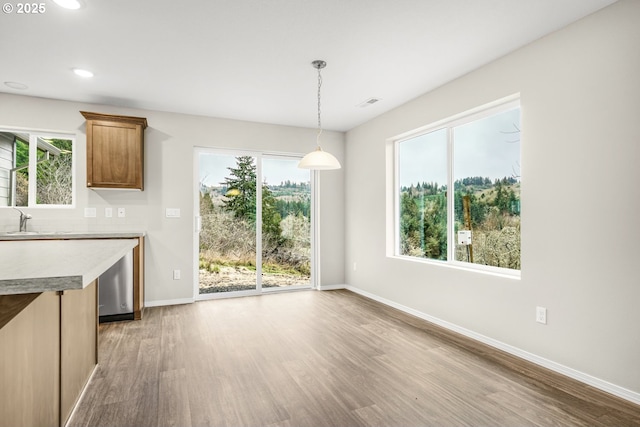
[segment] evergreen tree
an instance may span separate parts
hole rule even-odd
[[[495,206],[499,209],[500,213],[509,213],[509,197],[506,190],[504,185],[504,181],[498,181],[496,184],[496,197],[494,203]]]
[[[281,238],[281,224],[282,217],[276,208],[276,200],[272,193],[266,185],[263,185],[262,192],[262,227],[263,237],[278,243],[282,243]]]
[[[429,198],[424,208],[423,218],[424,250],[424,254],[427,258],[445,260],[447,256],[447,232],[446,227],[447,223],[446,212],[446,199],[444,195],[437,195]]]
[[[255,226],[256,212],[256,194],[257,185],[256,168],[253,157],[249,156],[241,156],[236,158],[237,164],[235,168],[229,166],[230,176],[226,177],[223,185],[227,187],[226,198],[223,202],[224,209],[233,212],[236,218],[248,220],[247,221]],[[267,186],[268,185],[262,185],[262,220],[263,224],[262,229],[265,237],[279,239],[281,234],[280,225],[281,217],[276,208],[276,204],[274,196]]]
[[[207,215],[213,212],[214,208],[213,201],[212,201],[210,193],[206,192],[200,192],[200,215],[203,216]]]
[[[400,206],[400,223],[401,253],[405,255],[409,255],[416,249],[421,247],[421,242],[419,218],[419,210],[415,198],[411,197],[409,191],[403,191],[401,195]]]
[[[229,166],[230,176],[224,178],[226,182],[222,183],[227,189],[226,198],[222,204],[225,209],[233,212],[236,218],[248,219],[255,224],[256,202],[256,168],[253,157],[249,156],[241,156],[236,158],[237,166],[234,168]]]

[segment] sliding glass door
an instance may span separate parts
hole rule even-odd
[[[311,286],[311,180],[309,171],[297,169],[298,159],[287,157],[206,149],[196,149],[197,180],[198,279],[196,296],[200,299],[247,294],[256,294],[261,292]]]

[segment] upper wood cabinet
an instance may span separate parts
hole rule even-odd
[[[132,189],[144,190],[144,129],[148,126],[145,118],[104,114],[80,111],[86,120],[87,154],[87,187],[94,188]]]

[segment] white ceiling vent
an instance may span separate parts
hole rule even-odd
[[[371,97],[373,98],[369,98],[356,106],[362,108],[367,107],[380,101],[382,100],[379,98]]]

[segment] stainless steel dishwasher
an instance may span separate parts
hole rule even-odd
[[[131,251],[122,258],[106,271],[98,277],[98,286],[99,322],[104,322],[126,320],[134,320],[133,297],[133,251]]]

